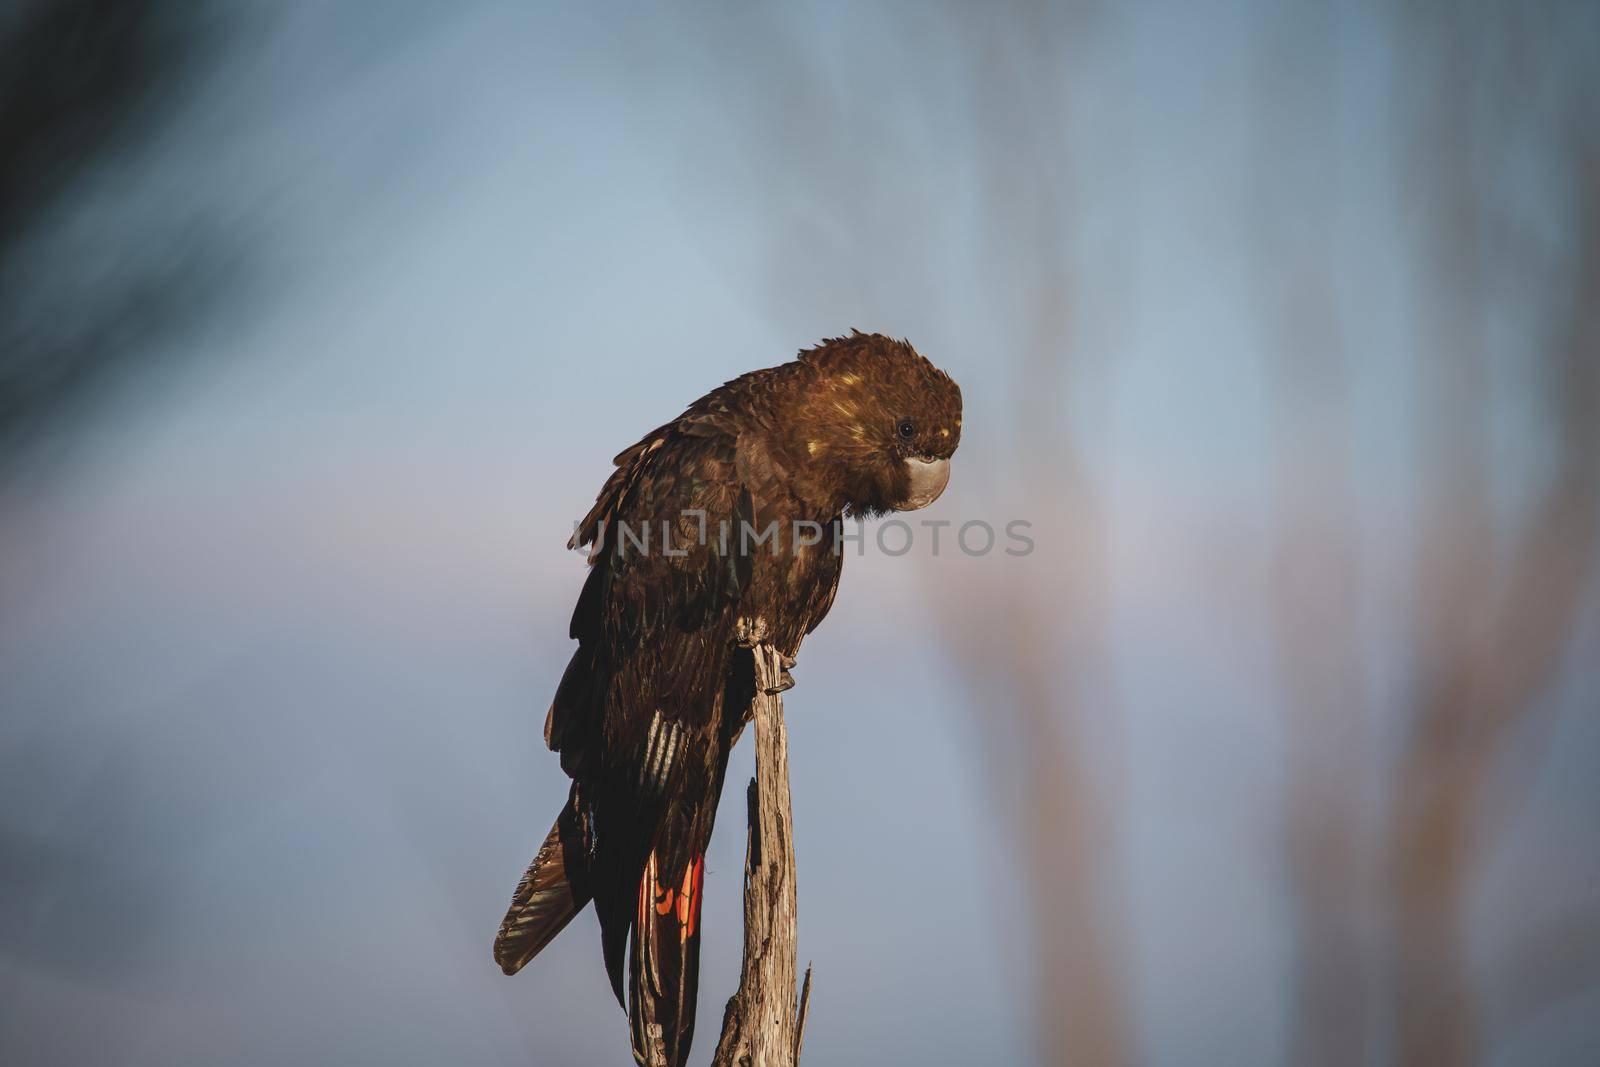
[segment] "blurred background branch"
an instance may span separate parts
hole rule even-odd
[[[1076,68],[1097,43],[1093,5],[1026,5],[1002,21],[973,14],[962,21],[972,47],[970,156],[981,204],[984,258],[1005,263],[1010,388],[1014,401],[1015,490],[1025,500],[1048,562],[1029,579],[943,586],[932,573],[929,587],[945,597],[946,649],[967,683],[974,741],[991,785],[992,816],[1018,865],[1030,914],[1034,1039],[1038,1063],[1107,1067],[1134,1062],[1119,949],[1117,881],[1104,860],[1114,853],[1112,813],[1100,790],[1115,753],[1093,751],[1085,723],[1115,715],[1107,671],[1109,607],[1106,512],[1062,413],[1075,402],[1096,408],[1097,367],[1080,314],[1073,243],[1083,209],[1071,153]]]
[[[1326,133],[1334,125],[1346,63],[1337,34],[1337,11],[1326,5],[1284,4],[1261,21],[1254,95],[1259,111],[1251,147],[1258,213],[1255,288],[1273,398],[1274,501],[1277,513],[1271,575],[1273,633],[1281,676],[1288,782],[1282,823],[1296,929],[1288,1062],[1307,1067],[1333,1067],[1364,1062],[1371,1046],[1371,884],[1361,804],[1372,786],[1360,773],[1373,740],[1368,729],[1361,636],[1361,534],[1353,465],[1353,389],[1335,260],[1341,237],[1339,171],[1336,148]]]
[[[1511,109],[1525,78],[1572,76],[1533,57],[1555,58],[1562,28],[1517,5],[1488,7],[1474,17],[1448,4],[1416,12],[1415,33],[1435,47],[1427,68],[1433,81],[1421,98],[1408,188],[1416,201],[1428,313],[1418,359],[1419,471],[1412,702],[1387,825],[1396,991],[1396,1061],[1414,1065],[1474,1062],[1493,1035],[1483,1033],[1476,977],[1466,951],[1466,903],[1483,858],[1516,795],[1486,793],[1510,727],[1532,718],[1572,635],[1578,609],[1592,581],[1600,490],[1600,290],[1597,285],[1600,239],[1591,100],[1567,97],[1546,120],[1545,146],[1567,198],[1565,230],[1542,274],[1567,284],[1527,295],[1543,307],[1504,307],[1508,265],[1491,250],[1514,224],[1496,163],[1499,147],[1521,120]],[[1525,518],[1503,534],[1492,504],[1493,338],[1496,313],[1529,315],[1532,323],[1562,324],[1528,335],[1518,369],[1544,415],[1552,476],[1533,496]]]
[[[141,232],[147,238],[130,247],[127,232],[84,232],[83,201],[110,187],[126,186],[139,156],[150,151],[170,116],[190,103],[189,94],[219,45],[220,17],[209,5],[168,0],[20,0],[0,16],[0,236],[0,463],[15,462],[24,440],[36,437],[135,363],[171,350],[159,344],[198,318],[216,290],[224,261],[214,235],[196,217],[167,216]]]

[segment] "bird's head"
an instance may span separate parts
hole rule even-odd
[[[949,480],[950,459],[960,442],[962,405],[960,387],[906,342],[875,334],[855,333],[849,337],[833,339],[800,354],[800,363],[809,369],[796,422],[807,467],[834,490],[851,514],[866,515],[925,507],[941,494]]]

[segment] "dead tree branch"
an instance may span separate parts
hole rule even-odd
[[[797,929],[796,875],[792,844],[792,816],[787,761],[787,735],[780,692],[793,685],[785,667],[793,664],[765,642],[753,645],[755,692],[753,703],[757,773],[748,786],[748,830],[744,893],[744,948],[739,988],[727,1003],[721,1036],[712,1062],[714,1067],[798,1067],[810,989],[810,968],[796,1007]]]

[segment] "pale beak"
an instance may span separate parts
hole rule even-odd
[[[950,475],[950,459],[924,460],[917,457],[905,460],[910,477],[910,494],[896,510],[915,510],[928,506],[940,496],[948,483]]]

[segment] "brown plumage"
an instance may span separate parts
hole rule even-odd
[[[714,390],[623,453],[572,543],[590,547],[591,568],[572,619],[570,634],[579,643],[548,711],[544,737],[572,781],[569,800],[519,885],[494,944],[494,957],[508,975],[519,971],[592,899],[600,919],[604,960],[617,997],[626,1003],[638,1062],[684,1063],[693,1033],[704,859],[729,754],[745,722],[753,692],[751,654],[740,642],[756,624],[778,650],[792,657],[832,605],[842,563],[838,539],[843,517],[924,506],[942,491],[961,433],[961,390],[906,342],[857,332],[803,352],[792,362],[743,375]]]

